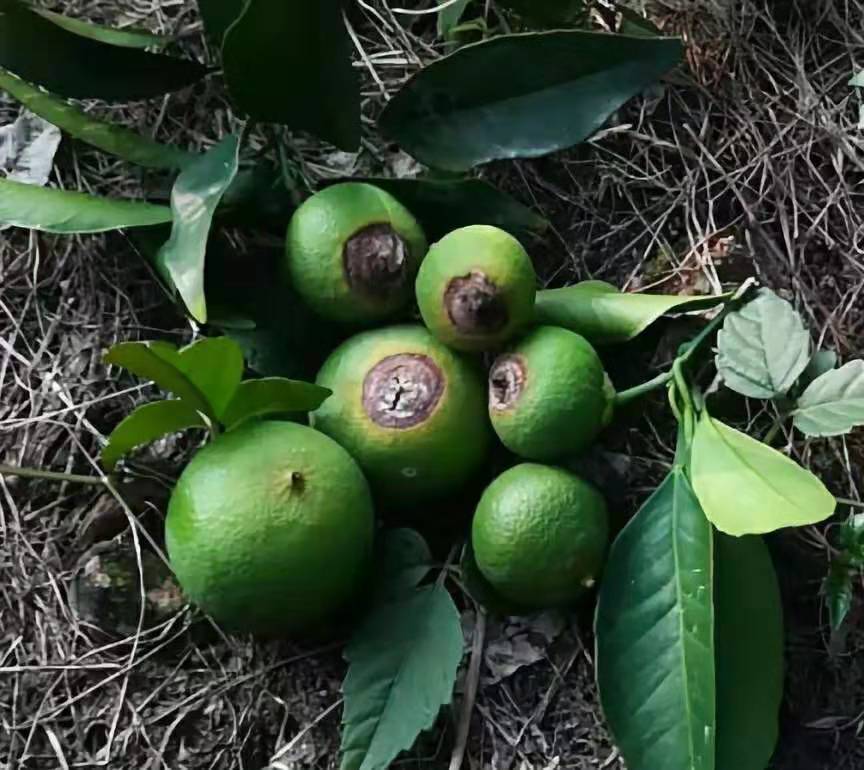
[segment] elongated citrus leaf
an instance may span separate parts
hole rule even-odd
[[[0,0],[0,66],[27,81],[41,86],[58,95],[69,98],[97,98],[111,101],[149,98],[180,89],[202,78],[207,69],[195,62],[112,45],[71,32],[38,14],[18,0]]]
[[[548,226],[548,221],[540,215],[484,181],[476,179],[453,180],[409,179],[394,179],[374,177],[361,180],[389,192],[408,208],[420,222],[430,241],[438,240],[449,232],[473,224],[482,224],[495,226],[505,230],[517,237],[523,237],[532,232],[543,232]]]
[[[831,630],[836,633],[842,626],[851,609],[854,597],[854,590],[853,577],[858,570],[851,570],[848,565],[838,561],[832,561],[823,584],[823,589],[827,605]]]
[[[783,616],[779,587],[770,554],[760,537],[733,538],[719,533],[715,540],[716,547],[715,598],[717,690],[717,753],[716,770],[766,770],[777,741],[779,712],[782,700],[784,675],[783,658],[784,647]]]
[[[216,420],[216,415],[205,395],[181,370],[180,355],[175,346],[162,342],[124,342],[113,346],[104,357],[105,363],[122,367],[141,378],[151,380],[164,390],[178,396],[191,408],[206,415],[212,420]]]
[[[175,181],[171,195],[171,207],[174,214],[171,237],[157,255],[157,264],[162,274],[177,290],[192,316],[201,323],[207,321],[207,310],[204,289],[204,271],[207,242],[214,213],[223,195],[235,178],[238,168],[239,138],[230,134],[207,153],[186,166]]]
[[[578,18],[585,10],[584,0],[499,0],[499,5],[510,9],[527,19],[542,24],[566,24]]]
[[[727,317],[718,335],[717,368],[729,388],[745,396],[768,399],[784,394],[792,387],[809,364],[811,347],[809,335],[800,316],[790,304],[769,290],[763,288],[755,299]]]
[[[205,397],[211,408],[211,413],[221,420],[240,385],[244,368],[243,352],[239,345],[233,340],[227,337],[212,337],[201,339],[180,350],[176,360],[178,369]]]
[[[678,39],[652,39],[579,31],[563,31],[535,34],[507,35],[461,48],[457,52],[422,69],[390,102],[380,118],[380,128],[416,158],[430,166],[459,172],[495,159],[539,156],[577,144],[598,130],[612,113],[681,60],[682,46]]]
[[[714,770],[715,696],[712,530],[681,467],[677,465],[613,543],[600,591],[596,619],[598,687],[603,711],[629,770]]]
[[[433,556],[426,541],[420,533],[410,528],[387,529],[378,539],[377,550],[375,561],[377,568],[372,592],[377,602],[389,601],[412,592],[418,586],[431,570],[433,563]]]
[[[623,293],[610,284],[602,281],[587,281],[565,288],[538,291],[535,308],[536,323],[560,326],[577,332],[596,344],[611,344],[624,342],[634,338],[663,315],[675,312],[681,313],[711,308],[723,303],[729,295],[702,297],[685,297],[670,295]]]
[[[243,0],[198,0],[199,9],[208,35],[214,40],[220,43],[229,27],[241,14],[243,7]]]
[[[221,199],[216,215],[220,221],[230,224],[266,227],[284,236],[285,227],[297,205],[297,200],[287,188],[280,171],[268,164],[261,163],[252,167],[239,170],[235,178]]]
[[[346,151],[356,150],[360,140],[360,96],[358,83],[351,64],[351,45],[342,17],[342,3],[338,0],[298,0],[274,3],[269,0],[248,0],[241,16],[227,31],[223,48],[223,61],[228,87],[235,105],[257,120],[283,124],[293,129],[306,130]]]
[[[198,412],[182,400],[166,400],[143,405],[131,413],[112,431],[108,443],[102,452],[101,459],[106,470],[112,471],[118,460],[133,449],[170,434],[194,427],[207,427],[206,423]]]
[[[143,49],[149,48],[160,49],[166,46],[171,42],[171,38],[132,28],[113,28],[66,16],[44,9],[30,6],[34,12],[62,28],[83,37],[111,45],[128,48]]]
[[[864,425],[864,360],[854,360],[837,369],[828,371],[811,382],[799,399],[793,414],[794,425],[805,434],[818,437],[841,435],[847,433],[857,426]]]
[[[181,168],[196,156],[171,145],[164,145],[116,124],[108,123],[92,117],[79,108],[0,69],[0,87],[20,102],[28,109],[77,139],[116,156],[145,167],[170,169]]]
[[[361,625],[346,648],[345,655],[350,665],[343,689],[345,700],[343,721],[341,770],[386,770],[398,754],[412,746],[420,732],[432,726],[442,705],[450,702],[457,672],[463,653],[463,639],[459,614],[449,594],[442,586],[429,586],[380,606]]]
[[[437,27],[438,35],[445,40],[449,39],[451,32],[460,22],[470,0],[457,0],[456,2],[445,6],[438,13]]]
[[[836,500],[816,476],[776,450],[714,419],[704,410],[697,425],[692,445],[691,474],[694,489],[707,516],[720,531],[736,536],[768,533],[781,528],[813,524],[829,517],[836,507]]]
[[[275,377],[244,381],[236,391],[222,418],[227,428],[232,428],[246,420],[279,413],[310,412],[318,408],[331,393],[328,389],[307,382]]]
[[[135,201],[106,198],[25,184],[0,178],[0,223],[41,231],[61,234],[102,232],[116,229],[147,226],[171,221],[171,211],[166,207]]]

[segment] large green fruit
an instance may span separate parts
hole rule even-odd
[[[376,492],[389,501],[417,502],[456,491],[477,472],[484,462],[491,438],[487,417],[482,377],[469,362],[439,343],[421,326],[403,325],[365,332],[350,339],[333,352],[320,371],[316,382],[334,392],[311,417],[313,426],[334,438],[358,460]]]
[[[611,417],[614,393],[599,357],[592,346],[580,335],[562,328],[545,326],[535,329],[494,362],[489,374],[489,414],[494,429],[504,445],[513,452],[528,459],[549,460],[580,452],[589,446]]]
[[[605,501],[593,487],[568,471],[550,466],[526,463],[508,470],[491,483],[482,496],[474,517],[472,528],[472,545],[477,566],[484,577],[501,596],[525,608],[544,608],[569,605],[596,582],[604,562],[609,536],[608,516]]]
[[[302,425],[279,422],[261,422],[229,432],[198,452],[181,476],[171,497],[166,524],[166,538],[170,562],[188,598],[231,629],[271,635],[316,629],[338,610],[362,583],[369,565],[373,542],[374,520],[370,489],[360,469],[346,451],[329,437]]]
[[[312,196],[299,207],[289,223],[286,242],[287,272],[293,287],[310,307],[325,318],[345,323],[366,324],[382,320],[405,308],[410,301],[417,270],[428,248],[422,229],[408,210],[387,192],[364,183],[346,183],[331,186]]]
[[[432,246],[420,269],[416,285],[417,302],[425,324],[438,339],[457,350],[474,351],[498,348],[530,323],[532,318],[536,291],[536,276],[530,259],[517,239],[496,227],[477,225],[456,230]]]

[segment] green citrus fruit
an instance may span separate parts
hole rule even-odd
[[[593,487],[568,471],[555,467],[526,463],[506,471],[489,485],[479,502],[472,525],[472,545],[477,566],[490,585],[504,598],[530,608],[545,608],[570,604],[595,583],[603,564],[609,539],[608,516],[605,501]]]
[[[288,275],[294,288],[309,306],[323,317],[346,323],[367,324],[386,318],[405,308],[411,299],[414,280],[420,263],[427,251],[427,241],[420,226],[408,210],[387,192],[364,183],[346,183],[331,186],[312,196],[299,207],[289,223],[286,241],[286,251]]]
[[[533,313],[536,290],[536,276],[530,259],[518,240],[504,231],[494,227],[477,225],[463,228],[450,233],[432,247],[420,268],[416,285],[417,301],[425,324],[437,338],[455,349],[469,351],[487,350],[499,347],[530,323]]]
[[[489,412],[493,427],[503,444],[513,452],[528,459],[549,460],[580,452],[588,447],[611,417],[614,392],[595,349],[580,335],[558,327],[542,326],[532,331],[493,363],[489,377]]]
[[[342,447],[326,436],[306,426],[281,422],[258,422],[228,433],[198,452],[182,474],[171,497],[166,524],[166,541],[171,564],[187,596],[224,625],[253,633],[274,634],[315,629],[344,604],[363,580],[370,561],[374,525],[373,508],[368,484],[357,464]]]
[[[311,417],[313,425],[339,442],[357,459],[377,493],[392,501],[415,502],[457,491],[483,465],[491,438],[487,420],[482,376],[471,363],[438,342],[422,326],[402,325],[365,332],[351,338],[333,352],[320,371],[316,381],[333,393]]]

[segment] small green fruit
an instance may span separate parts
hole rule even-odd
[[[588,447],[611,418],[614,392],[600,359],[592,346],[581,335],[556,327],[545,326],[535,329],[494,362],[489,374],[489,413],[493,428],[504,445],[513,452],[528,459],[551,460],[580,452]]]
[[[438,339],[457,350],[474,351],[498,348],[531,322],[536,292],[536,276],[530,259],[518,240],[504,231],[494,227],[477,225],[454,231],[432,246],[420,269],[416,285],[417,301],[425,324]]]
[[[491,483],[483,494],[476,511],[472,526],[472,545],[477,566],[482,574],[499,595],[526,608],[543,608],[569,605],[595,584],[604,562],[609,536],[608,516],[605,501],[595,489],[575,475],[563,469],[527,463],[508,470]]]
[[[459,490],[483,465],[491,439],[486,413],[482,377],[469,362],[439,343],[423,327],[406,325],[365,332],[350,339],[333,352],[320,371],[316,381],[333,393],[311,417],[314,427],[333,437],[356,458],[377,493],[391,502],[419,502]]]
[[[408,210],[387,192],[364,183],[347,183],[331,186],[312,196],[299,207],[289,224],[286,242],[287,270],[292,285],[310,307],[323,317],[344,323],[367,324],[384,319],[405,308],[411,298],[412,286],[420,264],[427,251],[427,242],[420,226]]]
[[[182,474],[171,497],[166,523],[166,542],[172,568],[188,597],[219,621],[236,630],[272,635],[317,629],[342,606],[362,584],[370,564],[374,527],[373,507],[368,484],[356,462],[334,440],[305,426],[283,422],[260,422],[229,432],[198,452]]]

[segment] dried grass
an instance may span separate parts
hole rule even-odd
[[[491,166],[482,173],[551,219],[551,233],[535,250],[548,283],[592,277],[674,291],[713,288],[751,273],[787,294],[808,316],[820,342],[847,358],[864,354],[862,167],[862,135],[857,128],[859,95],[845,83],[864,63],[863,6],[859,0],[791,2],[651,2],[650,14],[664,29],[686,36],[690,71],[623,111],[590,144],[552,158]],[[75,616],[67,589],[87,539],[81,534],[93,511],[109,511],[116,523],[139,522],[120,537],[133,552],[151,548],[153,507],[139,501],[130,508],[98,489],[0,477],[0,760],[9,768],[105,767],[178,768],[335,768],[341,667],[337,650],[227,638],[182,614],[112,642]],[[99,356],[114,341],[162,336],[186,340],[194,333],[157,290],[148,267],[121,235],[62,239],[8,230],[0,238],[0,462],[92,475],[105,434],[126,410],[148,397],[150,390],[105,369]],[[621,768],[598,714],[589,642],[574,630],[548,649],[545,660],[479,692],[465,761],[471,768]],[[816,595],[828,552],[822,529],[775,542],[789,596],[791,673],[779,769],[858,768],[864,765],[861,707],[864,677],[854,655],[864,644],[858,611],[842,657],[829,653]],[[360,0],[349,18],[364,84],[364,115],[370,126],[382,103],[419,64],[437,57],[426,16],[409,26],[383,0]],[[94,108],[162,139],[200,150],[238,126],[214,81],[157,103]],[[199,57],[209,56],[192,3],[139,0],[118,7],[103,0],[72,0],[62,10],[84,18],[142,25],[181,37],[181,46]],[[60,186],[128,197],[165,189],[163,183],[96,152],[66,141],[53,181]],[[286,149],[305,184],[353,172],[409,173],[414,164],[369,131],[360,157],[336,153],[300,136]],[[794,451],[825,475],[838,495],[858,497],[864,451],[860,438],[805,444],[787,436]],[[669,456],[669,431],[660,421],[637,442],[628,432],[617,449],[627,453],[631,506],[661,474]],[[195,440],[160,444],[161,463],[142,465],[157,490],[155,507]],[[445,767],[453,737],[444,721],[405,766]],[[13,119],[18,107],[0,99],[0,123]]]

